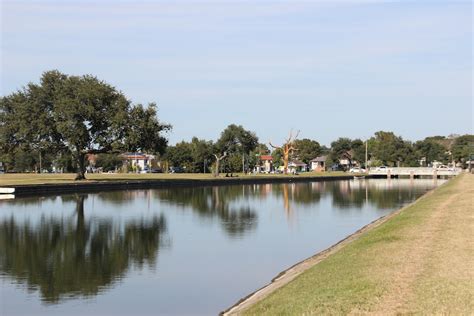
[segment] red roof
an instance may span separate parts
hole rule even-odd
[[[273,157],[270,155],[261,155],[260,158],[262,160],[273,160]]]

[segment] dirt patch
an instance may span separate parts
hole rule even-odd
[[[371,313],[378,315],[385,314],[391,315],[401,313],[406,313],[410,311],[405,309],[414,298],[414,284],[421,274],[423,274],[427,264],[429,255],[433,248],[434,243],[439,231],[445,220],[446,214],[445,209],[457,199],[461,193],[458,193],[451,196],[431,212],[431,216],[424,222],[422,230],[416,229],[406,233],[406,238],[417,241],[407,245],[411,246],[406,248],[397,255],[405,259],[403,263],[398,265],[398,269],[392,269],[390,272],[390,288],[388,292],[379,299],[379,303]],[[358,311],[353,312],[358,314]]]

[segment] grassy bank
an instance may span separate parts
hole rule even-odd
[[[243,312],[246,315],[301,315],[366,313],[381,314],[471,314],[474,309],[474,247],[472,236],[474,229],[474,175],[463,174],[424,197],[389,220],[369,231],[319,263],[308,269],[289,283],[273,292]]]
[[[197,180],[202,180],[217,179],[210,174],[183,173],[177,174],[122,174],[124,173],[110,174],[105,173],[101,174],[86,174],[87,180],[82,181],[80,182],[103,181],[145,180],[155,180],[178,179],[184,180],[188,179]],[[79,183],[74,181],[75,174],[39,174],[29,173],[27,174],[0,174],[0,186],[11,185],[45,184]],[[318,173],[312,172],[307,172],[295,176],[291,175],[273,174],[263,174],[253,175],[235,174],[233,175],[241,178],[284,177],[295,177],[299,178],[306,177],[335,176],[350,175],[350,174],[342,172],[322,172]],[[225,174],[221,174],[219,178],[226,179]]]

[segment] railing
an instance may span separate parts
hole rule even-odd
[[[420,167],[391,167],[393,168],[380,169],[374,168],[369,171],[369,175],[374,175],[409,176],[435,176],[433,175],[442,176],[452,176],[457,175],[463,171],[459,168],[452,168],[446,169],[442,168]]]

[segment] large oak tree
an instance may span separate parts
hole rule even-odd
[[[85,175],[87,154],[138,150],[162,153],[168,141],[162,136],[162,132],[170,130],[172,126],[158,122],[156,114],[156,106],[152,103],[147,108],[141,105],[133,106],[123,93],[107,83],[91,75],[77,76],[70,76],[55,70],[43,73],[39,84],[32,83],[12,94],[1,98],[0,103],[0,150],[7,155],[20,147],[34,148],[38,153],[54,150],[58,152],[64,151],[72,154],[77,165],[77,179],[84,179]]]
[[[214,153],[216,164],[216,170],[215,175],[217,176],[219,172],[219,165],[221,160],[226,159],[226,172],[236,172],[243,169],[243,164],[242,159],[248,158],[251,152],[255,150],[259,144],[257,135],[253,132],[244,128],[243,126],[239,125],[231,124],[222,131],[220,136],[215,145]]]

